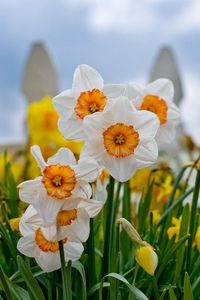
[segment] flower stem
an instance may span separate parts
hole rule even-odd
[[[71,263],[69,260],[67,268],[67,272],[66,273],[65,262],[64,249],[62,240],[58,242],[59,244],[60,259],[61,263],[62,280],[63,288],[63,300],[70,300],[72,299],[71,290]]]

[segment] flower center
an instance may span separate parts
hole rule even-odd
[[[139,142],[140,141],[138,132],[136,131],[132,125],[128,125],[121,123],[117,123],[113,125],[112,125],[106,129],[103,133],[104,145],[107,152],[108,153],[113,156],[120,158],[128,156],[134,153],[135,148],[138,146]]]
[[[157,96],[153,95],[149,95],[145,96],[142,103],[140,107],[141,110],[147,110],[152,112],[156,114],[160,121],[161,126],[162,125],[166,123],[167,119],[167,112],[168,108],[167,104],[165,100],[161,99]]]
[[[46,189],[48,194],[52,197],[54,197],[58,199],[63,199],[68,197],[71,196],[73,190],[76,184],[76,179],[74,170],[68,166],[63,166],[59,164],[55,165],[51,165],[46,167],[43,172],[43,177],[42,181]]]
[[[70,225],[72,222],[73,221],[77,218],[77,209],[74,209],[70,210],[64,210],[60,211],[57,215],[57,221],[56,219],[57,225],[62,226]]]
[[[57,241],[50,241],[45,238],[40,228],[38,228],[35,232],[35,241],[38,247],[44,252],[49,252],[47,251],[53,252],[57,252],[59,250],[59,246]],[[66,237],[63,241],[63,245],[64,244],[67,242],[67,238]]]
[[[84,119],[84,117],[93,113],[103,111],[106,104],[106,97],[104,94],[104,93],[97,89],[92,89],[94,90],[83,92],[82,92],[78,98],[74,109],[76,114],[80,119]]]

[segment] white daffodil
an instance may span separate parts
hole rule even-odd
[[[99,163],[107,169],[114,178],[122,182],[126,181],[131,178],[137,169],[146,167],[155,162],[157,158],[158,152],[157,145],[154,139],[160,123],[153,113],[145,111],[138,111],[134,109],[129,100],[125,97],[121,97],[110,101],[110,103],[102,113],[96,113],[86,117],[84,121],[85,143],[84,153],[95,158]]]
[[[29,206],[22,218],[19,225],[22,236],[19,240],[17,246],[18,250],[25,255],[29,257],[34,257],[39,266],[46,272],[51,272],[60,268],[61,266],[60,258],[58,241],[62,240],[64,249],[65,261],[72,260],[78,260],[80,257],[84,249],[82,244],[73,233],[73,229],[71,232],[69,231],[67,235],[63,236],[63,232],[59,232],[57,224],[46,226],[33,207]]]
[[[118,96],[122,93],[124,89],[123,85],[104,85],[104,82],[101,76],[96,70],[89,66],[84,64],[77,67],[74,74],[72,89],[65,90],[55,97],[53,99],[53,103],[60,116],[58,123],[58,126],[61,132],[66,139],[84,139],[84,135],[82,125],[83,119],[87,116],[96,112],[102,112],[107,104],[107,98]]]
[[[90,199],[92,192],[89,182],[94,182],[98,175],[98,164],[94,159],[85,157],[81,158],[77,164],[72,152],[68,149],[64,148],[59,149],[55,155],[49,158],[47,162],[44,161],[39,147],[34,145],[31,149],[32,154],[36,160],[41,170],[42,176],[38,177],[33,180],[29,180],[24,182],[19,185],[19,194],[22,201],[32,204],[44,221],[48,223],[54,223],[56,220],[57,214],[63,206],[68,210],[70,210],[77,207],[78,203],[83,199]]]
[[[171,81],[167,79],[159,79],[145,86],[142,86],[138,84],[134,83],[129,84],[129,88],[133,97],[133,102],[135,106],[138,110],[145,110],[153,112],[157,117],[159,121],[160,125],[156,136],[156,140],[160,142],[169,143],[173,140],[175,132],[174,127],[179,123],[180,119],[180,113],[178,108],[173,102],[174,93],[174,89],[173,85]]]

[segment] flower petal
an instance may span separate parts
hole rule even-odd
[[[64,148],[63,147],[59,149],[56,154],[52,156],[48,159],[47,164],[52,165],[56,164],[67,165],[72,165],[76,164],[76,160],[73,153],[70,149]]]
[[[40,251],[40,253],[36,258],[35,256],[36,261],[43,271],[47,272],[51,272],[61,268],[61,265],[59,251],[55,252],[49,252],[51,251],[46,252]]]
[[[154,141],[156,140],[153,140],[143,144],[139,144],[137,148],[135,150],[135,158],[137,162],[137,168],[144,168],[154,163],[155,163],[156,160],[158,155],[158,147],[156,142]]]
[[[82,179],[89,182],[93,182],[97,179],[99,171],[99,166],[97,162],[97,161],[90,157],[80,157],[82,158],[78,161],[78,165],[74,166],[73,168],[75,172],[76,176],[76,178],[81,179]]]
[[[33,233],[34,234],[30,234],[24,237],[21,237],[18,242],[17,245],[17,249],[23,254],[29,257],[35,257],[35,256],[37,252],[35,241],[34,236],[35,238],[35,234]]]
[[[38,192],[41,187],[42,189],[42,181],[41,183],[42,178],[41,175],[40,177],[36,177],[35,179],[26,181],[18,185],[19,191],[19,196],[21,200],[22,201],[28,203],[32,203],[34,198],[37,197]]]
[[[73,93],[71,89],[69,89],[62,92],[58,95],[52,99],[54,105],[56,109],[59,113],[61,115],[68,119],[69,118],[71,117],[74,112],[74,107],[76,103],[76,100]]]
[[[175,126],[176,125],[180,122],[180,111],[178,107],[173,103],[170,103],[170,104],[168,108],[167,117],[168,121],[173,122]]]
[[[103,92],[107,97],[108,98],[116,98],[122,96],[128,96],[127,87],[127,85],[125,84],[106,84],[108,85],[104,85]]]
[[[94,218],[101,210],[105,202],[106,201],[100,201],[93,199],[85,199],[87,200],[83,200],[79,203],[78,207],[83,208],[86,210],[90,218]]]
[[[35,159],[37,163],[41,170],[42,171],[46,166],[46,162],[45,162],[43,157],[39,146],[37,145],[35,145],[31,147],[31,153]]]
[[[158,131],[156,136],[156,140],[161,143],[167,143],[167,144],[171,143],[174,139],[175,135],[175,131],[174,126],[171,122],[167,122],[167,123],[161,126],[160,127]]]
[[[66,139],[84,139],[84,136],[82,126],[83,121],[80,119],[74,114],[71,116],[72,117],[68,119],[62,116],[61,117],[58,122],[58,127],[61,132]]]
[[[156,135],[158,129],[160,125],[160,123],[158,119],[155,114],[147,111],[137,111],[136,113],[135,111],[133,118],[134,124],[134,128],[139,132],[140,140],[140,141],[149,140],[153,139]]]
[[[79,96],[81,92],[91,90],[95,88],[100,89],[100,91],[103,87],[103,80],[101,76],[96,70],[91,67],[87,65],[81,64],[83,65],[78,66],[75,71],[73,81],[73,86],[72,88],[74,92],[75,90],[76,95]]]
[[[172,101],[174,96],[174,90],[173,83],[168,79],[162,78],[157,80],[147,85],[146,90],[147,94],[157,95],[162,98],[168,102],[168,101]]]
[[[19,226],[21,234],[25,236],[34,232],[35,230],[43,225],[43,221],[35,209],[32,205],[29,205],[25,212],[22,216],[20,220]]]
[[[64,245],[64,249],[65,257],[66,261],[70,260],[74,261],[79,259],[81,256],[84,249],[82,243],[78,242],[76,242],[68,240]]]

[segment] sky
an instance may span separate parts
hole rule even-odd
[[[0,0],[0,39],[1,43],[0,50],[0,144],[20,143],[26,138],[23,130],[26,111],[26,100],[20,91],[25,64],[32,44],[39,41],[44,42],[56,67],[59,80],[59,91],[71,87],[74,69],[80,64],[85,63],[95,68],[100,72],[106,83],[116,83],[134,81],[144,83],[148,82],[151,69],[160,48],[167,45],[173,50],[180,73],[184,91],[184,96],[181,103],[182,117],[185,129],[200,145],[200,119],[199,115],[200,105],[200,0],[34,0]]]

